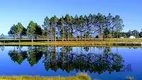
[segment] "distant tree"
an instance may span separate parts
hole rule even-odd
[[[124,36],[122,37],[127,38],[127,35],[125,34],[122,35]]]
[[[140,37],[142,37],[142,28],[141,31],[139,34]]]
[[[2,39],[6,38],[5,37],[3,33],[0,35],[1,40]],[[5,44],[5,39],[4,42]]]
[[[2,32],[1,36],[2,40],[4,38],[4,34]]]
[[[132,31],[130,29],[127,33],[127,37],[133,36],[132,35]]]
[[[133,36],[136,36],[134,37],[139,38],[139,32],[137,30],[133,30],[132,32]]]
[[[121,37],[127,38],[128,37],[126,32],[121,32],[120,34],[120,38]]]
[[[127,33],[128,38],[129,37],[132,36],[136,36],[134,37],[138,38],[140,37],[140,33],[136,30],[131,31],[130,29]]]

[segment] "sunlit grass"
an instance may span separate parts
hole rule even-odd
[[[2,76],[1,75],[0,80],[91,80],[90,77],[86,74],[78,74],[77,76],[65,77],[59,77],[61,76],[53,77],[47,77],[33,76]]]
[[[56,46],[117,46],[115,45],[120,46],[132,46],[130,45],[141,46],[142,44],[142,39],[108,39],[104,40],[100,40],[88,41],[53,41],[47,42],[49,41],[34,42],[21,42],[23,41],[19,42],[10,42],[2,43],[1,41],[0,45],[48,45],[53,46],[51,45]]]

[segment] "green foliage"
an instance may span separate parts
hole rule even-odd
[[[36,48],[32,49],[30,49],[27,51],[28,55],[28,60],[30,65],[33,66],[38,63],[38,62],[41,58],[43,54],[43,53]],[[31,48],[32,48],[32,47],[31,46]]]
[[[23,30],[23,25],[20,23],[19,22],[16,26],[17,30],[16,28],[18,34],[21,34]]]
[[[66,39],[67,40],[71,40],[69,39],[74,38],[78,36],[80,37],[77,39],[85,40],[82,38],[88,39],[86,38],[95,37],[97,34],[99,38],[119,37],[120,35],[119,33],[121,32],[124,26],[123,21],[120,17],[119,15],[113,16],[109,13],[108,15],[104,15],[100,13],[96,14],[98,15],[94,14],[84,15],[79,15],[81,16],[75,15],[74,17],[68,14],[59,18],[55,16],[54,16],[50,18],[47,15],[45,18],[42,27],[43,27],[43,31],[42,29],[38,24],[32,21],[30,21],[28,27],[27,25],[27,29],[24,28],[21,23],[16,24],[18,25],[13,25],[8,33],[11,34],[15,37],[20,34],[21,35],[25,35],[25,34],[30,38],[38,38],[40,36],[46,36],[47,38],[47,40],[52,39],[56,40],[56,38],[62,38],[62,40]],[[137,36],[138,36],[137,32],[136,35]]]
[[[19,22],[18,21],[17,25],[14,24],[11,28],[9,32],[7,33],[13,35],[13,37],[19,36],[17,37],[21,38],[22,32],[24,34],[25,29],[23,25]]]
[[[42,30],[40,26],[36,23],[35,23],[32,21],[31,20],[27,28],[27,35],[28,37],[33,39],[33,37],[37,38],[39,35],[42,35]]]
[[[141,37],[141,32],[140,32],[136,30],[132,30],[134,31],[129,30],[127,33],[127,37],[134,36],[137,38]]]
[[[31,37],[35,35],[36,27],[36,23],[35,23],[32,21],[31,20],[27,28],[27,34],[30,38]]]
[[[139,32],[137,30],[133,30],[132,32],[133,36],[136,36],[134,37],[139,38]]]
[[[142,37],[142,30],[139,34],[140,37]]]
[[[49,32],[50,28],[50,20],[47,16],[44,20],[44,24],[42,25],[44,30],[43,29],[43,34],[46,34],[47,38],[48,37],[50,36],[48,35],[50,31]]]
[[[27,57],[26,51],[20,51],[12,50],[14,51],[9,51],[9,53],[8,53],[11,58],[13,61],[19,63],[17,64],[21,64]]]
[[[17,33],[16,34],[17,29],[16,31],[16,25],[14,24],[11,28],[9,32],[7,33],[13,36],[14,37],[16,37]]]
[[[103,33],[104,38],[110,38],[111,33],[109,29],[107,28],[105,28],[103,32],[104,34]]]

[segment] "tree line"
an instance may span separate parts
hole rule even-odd
[[[13,25],[10,29],[8,33],[8,34],[14,36],[12,37],[17,38],[21,39],[23,35],[24,36],[26,36],[31,40],[39,38],[44,38],[48,40],[52,40],[56,41],[58,39],[65,41],[63,40],[85,40],[97,38],[101,39],[110,38],[116,38],[120,37],[120,34],[123,29],[124,26],[123,21],[119,15],[116,15],[114,16],[109,13],[108,15],[104,15],[100,13],[96,14],[83,15],[77,16],[79,15],[72,16],[68,14],[59,18],[59,17],[54,16],[50,18],[47,16],[46,16],[42,25],[43,26],[41,26],[35,22],[34,21],[30,21],[27,27],[24,27],[19,21],[18,23]]]
[[[125,38],[127,38],[131,36],[135,36],[137,38],[142,38],[142,29],[140,32],[137,30],[130,30],[127,32],[121,32],[119,36],[121,36]]]

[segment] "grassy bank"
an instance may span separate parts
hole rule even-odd
[[[24,45],[22,46],[27,46],[34,45],[32,46],[36,45],[39,46],[37,45],[41,46],[39,45],[43,45],[47,46],[45,45],[52,46],[142,46],[142,40],[140,39],[131,40],[129,39],[119,40],[115,40],[109,39],[111,40],[102,40],[88,41],[52,41],[48,42],[44,41],[36,42],[9,42],[3,43],[5,42],[0,42],[0,45],[22,45],[20,46]]]
[[[10,76],[12,77],[8,76],[2,76],[1,75],[0,80],[91,80],[89,76],[86,74],[78,74],[77,76],[65,77],[45,77],[33,76],[35,77],[29,76]]]

